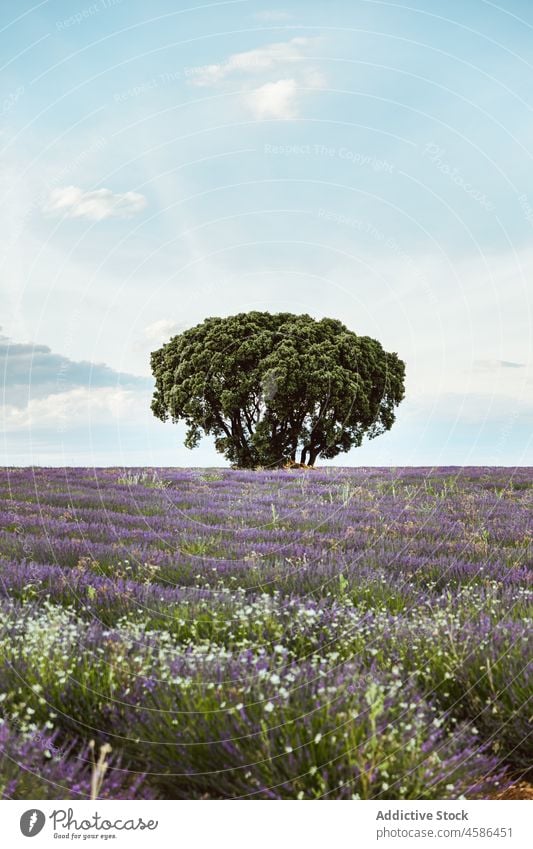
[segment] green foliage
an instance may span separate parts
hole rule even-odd
[[[394,410],[404,396],[404,364],[395,353],[386,353],[378,341],[351,332],[339,321],[327,318],[318,321],[309,316],[284,313],[250,312],[224,318],[208,318],[203,323],[176,336],[151,355],[151,364],[156,386],[151,407],[155,416],[162,420],[183,421],[187,424],[186,446],[194,449],[204,433],[214,436],[216,449],[234,465],[247,468],[280,466],[297,459],[303,464],[313,465],[318,457],[332,458],[361,444],[363,437],[373,438],[390,429],[395,419]]]

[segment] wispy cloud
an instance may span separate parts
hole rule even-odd
[[[260,11],[255,14],[256,19],[263,22],[272,22],[272,23],[285,21],[290,20],[292,16],[289,12],[282,10],[263,10],[265,11]]]
[[[503,368],[506,369],[518,369],[525,368],[526,364],[522,363],[498,359],[480,359],[474,361],[473,365],[476,370],[485,371],[495,371]]]
[[[180,333],[190,325],[185,322],[177,322],[167,319],[162,319],[151,323],[144,328],[143,333],[143,338],[148,342],[155,345],[159,345],[165,343],[172,337]]]
[[[94,221],[99,221],[111,218],[131,218],[146,207],[146,196],[136,192],[115,193],[109,189],[104,188],[87,192],[77,186],[67,186],[52,190],[44,207],[44,211],[49,214],[60,215],[70,218],[83,218]]]
[[[242,94],[242,104],[259,120],[268,118],[291,119],[297,116],[298,112],[300,95],[305,91],[322,89],[325,85],[325,79],[322,73],[311,64],[308,54],[309,49],[320,39],[314,38],[296,37],[284,42],[278,42],[250,50],[230,55],[226,60],[218,64],[205,65],[193,70],[189,75],[191,84],[200,87],[220,87],[238,79],[240,86],[249,89]]]
[[[212,64],[199,67],[192,73],[191,78],[192,83],[199,86],[213,86],[236,74],[259,74],[292,64],[303,62],[306,57],[303,49],[311,44],[311,39],[303,37],[296,37],[288,41],[274,43],[247,51],[233,54],[226,60],[219,64]]]

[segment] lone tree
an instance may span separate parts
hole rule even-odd
[[[160,420],[184,421],[188,427],[185,443],[190,449],[197,446],[203,434],[214,435],[216,449],[237,467],[280,466],[290,461],[313,465],[319,456],[330,458],[361,444],[363,437],[373,438],[390,429],[395,419],[394,410],[404,396],[404,364],[395,353],[386,353],[378,341],[351,332],[340,321],[327,318],[318,321],[307,315],[253,311],[224,318],[208,318],[202,323],[177,335],[151,355],[151,365],[156,384],[151,409]]]

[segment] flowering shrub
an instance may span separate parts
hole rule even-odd
[[[352,798],[427,799],[492,796],[530,766],[528,670],[531,598],[531,470],[462,469],[217,471],[205,470],[34,470],[4,470],[0,554],[0,785],[6,798],[74,798],[91,795],[91,738],[111,744],[112,752],[100,788],[101,798]]]
[[[88,798],[115,799],[152,798],[153,794],[145,787],[142,773],[136,776],[120,769],[120,761],[108,764],[105,783],[96,797],[91,794],[91,780],[94,772],[88,745],[78,752],[75,741],[71,741],[66,748],[58,749],[54,742],[58,735],[44,732],[35,732],[23,735],[16,733],[4,722],[0,727],[0,799],[79,799]]]

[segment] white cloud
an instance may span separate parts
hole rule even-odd
[[[271,71],[283,66],[302,62],[306,58],[303,49],[311,43],[310,39],[303,37],[296,37],[286,42],[275,43],[247,51],[233,54],[223,63],[202,66],[191,72],[191,83],[200,86],[214,86],[219,84],[229,77],[238,74],[262,73]]]
[[[141,335],[134,340],[131,346],[132,351],[146,355],[147,350],[152,351],[169,341],[171,337],[177,335],[201,320],[196,321],[173,321],[169,319],[160,319],[149,324],[143,328]]]
[[[105,188],[86,192],[75,186],[68,186],[55,189],[50,193],[48,201],[44,207],[44,211],[50,214],[64,215],[69,218],[83,218],[94,221],[99,221],[110,218],[130,218],[146,207],[146,199],[142,194],[135,192],[115,193]]]
[[[245,96],[247,104],[256,118],[260,120],[272,118],[283,119],[293,119],[297,114],[297,102],[298,86],[295,79],[282,79],[275,82],[266,84],[256,89]]]
[[[41,430],[54,427],[60,430],[74,427],[81,424],[94,424],[122,420],[129,422],[134,418],[142,419],[149,406],[147,399],[147,393],[126,389],[108,387],[90,388],[80,387],[64,393],[30,400],[26,407],[5,406],[2,410],[0,420],[4,432],[11,433],[23,430]]]
[[[166,319],[161,319],[146,326],[143,331],[143,335],[146,340],[152,343],[159,344],[166,342],[173,336],[181,332],[189,326],[186,322],[176,322]]]
[[[325,87],[325,79],[321,71],[311,66],[307,54],[308,49],[320,40],[316,38],[296,37],[288,41],[273,43],[262,47],[230,55],[228,59],[221,63],[202,66],[190,71],[190,82],[194,85],[204,87],[220,87],[237,78],[243,80],[245,90],[242,96],[242,104],[259,120],[267,118],[291,119],[297,116],[299,96],[303,90],[318,90]],[[274,73],[278,79],[270,79]]]

